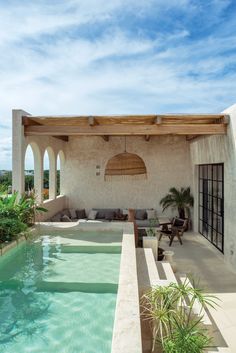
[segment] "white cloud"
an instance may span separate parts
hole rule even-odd
[[[232,49],[236,44],[236,38],[228,23],[226,33],[221,27],[219,31],[194,39],[191,26],[178,21],[171,31],[157,29],[149,37],[142,27],[138,33],[130,30],[129,23],[120,25],[118,20],[122,13],[130,13],[130,24],[133,16],[143,18],[147,17],[147,29],[149,16],[154,12],[158,21],[166,11],[175,20],[174,10],[178,9],[186,13],[186,17],[194,16],[196,11],[203,11],[200,5],[187,0],[135,1],[113,0],[115,1],[95,0],[79,1],[78,0],[58,1],[57,5],[47,2],[16,2],[15,6],[2,6],[0,14],[0,73],[1,77],[0,90],[1,103],[0,110],[0,133],[4,138],[0,144],[0,164],[5,165],[10,159],[4,146],[10,147],[10,138],[11,130],[2,129],[1,125],[11,126],[11,108],[21,108],[34,114],[88,114],[180,112],[219,112],[235,101],[236,75],[234,71],[229,71],[229,67],[234,64],[236,57]],[[220,0],[211,1],[212,14],[208,21],[213,23],[221,16],[229,2],[223,6]]]

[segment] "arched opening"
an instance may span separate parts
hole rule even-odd
[[[28,145],[25,154],[24,171],[24,175],[25,183],[24,181],[25,187],[25,192],[29,193],[33,191],[34,189],[34,168],[35,170],[34,163],[35,163],[34,159],[34,155],[33,150],[31,145]]]
[[[45,200],[49,199],[49,155],[47,149],[44,154],[43,163],[43,200]]]
[[[57,189],[56,187],[57,192],[57,196],[62,194],[63,192],[62,182],[63,176],[62,178],[63,173],[64,163],[65,159],[63,151],[61,151],[58,153],[57,160]]]

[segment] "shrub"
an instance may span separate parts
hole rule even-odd
[[[200,289],[190,286],[187,278],[183,284],[178,284],[172,283],[167,286],[159,286],[153,288],[142,296],[143,316],[151,322],[153,330],[153,345],[152,352],[157,346],[165,353],[202,353],[206,347],[210,344],[211,340],[206,329],[203,328],[203,311],[204,307],[216,307],[216,297],[206,294]],[[199,315],[195,314],[193,309],[196,303],[200,309]]]
[[[18,193],[15,193],[9,197],[8,196],[0,197],[0,218],[6,218],[17,219],[25,224],[30,225],[34,223],[35,213],[38,212],[46,212],[47,210],[41,207],[38,207],[36,201],[36,197],[34,193],[26,194],[22,195],[18,201]]]
[[[27,225],[17,219],[5,218],[1,218],[0,221],[0,242],[2,243],[6,241],[10,241],[17,238],[18,235],[22,232],[27,230]]]

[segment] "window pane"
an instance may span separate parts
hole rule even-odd
[[[210,165],[208,165],[208,179],[212,179],[212,166]]]
[[[222,181],[223,179],[223,167],[224,166],[220,165],[218,167],[218,180]]]
[[[218,165],[213,165],[213,180],[217,180],[217,168],[218,170],[217,166]]]

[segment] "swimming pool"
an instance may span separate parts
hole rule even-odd
[[[0,353],[9,353],[111,353],[112,335],[119,278],[120,260],[122,237],[122,231],[88,231],[64,229],[57,229],[44,232],[34,240],[25,242],[5,255],[0,259]]]

